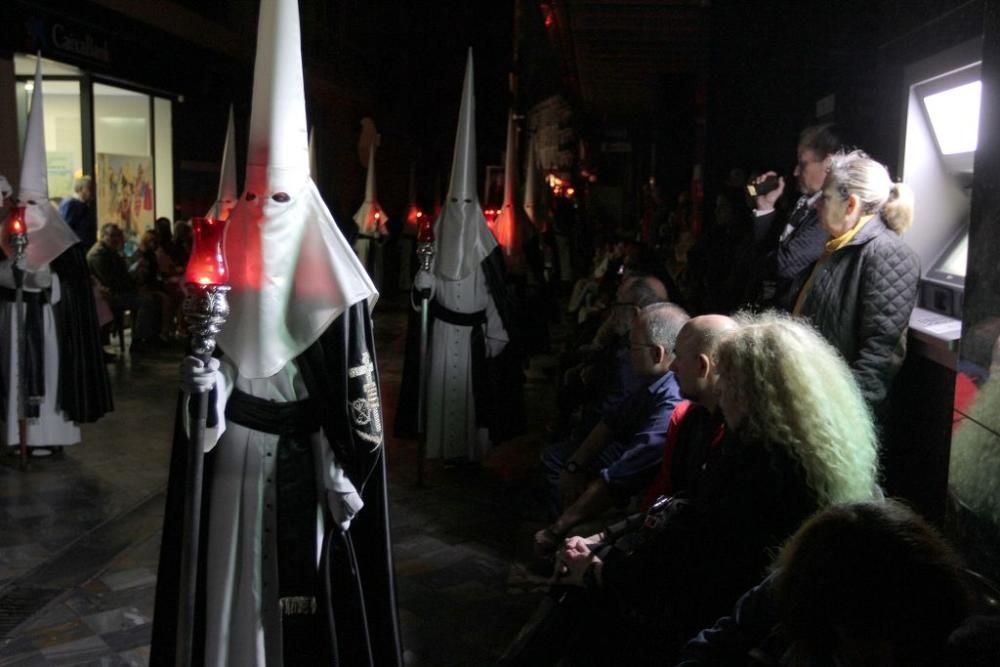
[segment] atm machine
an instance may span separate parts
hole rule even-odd
[[[980,111],[982,38],[977,38],[912,64],[904,70],[903,102],[905,123],[902,136],[901,177],[915,192],[914,224],[903,237],[921,258],[922,276],[917,306],[911,316],[907,358],[894,389],[893,406],[884,465],[889,492],[904,497],[931,519],[942,520],[947,492],[949,450],[952,427],[955,379],[959,364],[959,346],[962,336],[962,314],[974,165]]]

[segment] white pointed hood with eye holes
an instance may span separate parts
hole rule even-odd
[[[366,181],[365,199],[358,211],[354,214],[353,218],[358,227],[359,234],[370,236],[384,236],[388,234],[387,222],[388,218],[377,200],[375,177],[375,155],[378,142],[377,139],[370,144],[369,151],[369,157]]]
[[[473,54],[469,48],[455,143],[449,191],[442,210],[434,225],[436,252],[434,260],[434,272],[439,277],[448,280],[459,280],[471,274],[498,244],[487,225],[477,196],[475,110],[473,66]]]
[[[227,130],[223,150],[219,185],[216,202],[206,215],[206,217],[213,217],[223,220],[227,220],[238,199],[237,181],[236,172],[235,132],[234,113],[232,105],[230,105]]]
[[[43,268],[72,245],[78,243],[79,239],[61,217],[58,210],[50,203],[47,180],[47,165],[44,130],[41,59],[39,55],[36,67],[30,112],[28,118],[17,201],[17,206],[24,206],[28,243],[25,252],[26,269],[33,271]]]
[[[233,360],[244,378],[270,377],[315,342],[329,325],[349,307],[365,299],[373,306],[378,294],[352,249],[342,235],[310,176],[298,5],[295,0],[262,0],[260,7],[245,191],[230,215],[225,244],[232,289],[229,298],[232,313],[218,338],[219,347]]]

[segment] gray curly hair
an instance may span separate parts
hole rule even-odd
[[[804,469],[807,482],[822,506],[837,503],[869,500],[878,496],[877,437],[870,412],[846,363],[835,349],[812,327],[775,312],[767,312],[759,315],[739,314],[736,318],[740,326],[721,340],[715,355],[719,371],[747,407],[745,426],[751,436],[773,446],[783,447]]]

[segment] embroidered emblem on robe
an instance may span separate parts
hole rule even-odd
[[[382,444],[382,422],[378,389],[374,374],[374,365],[368,352],[362,352],[360,365],[348,368],[348,376],[352,379],[361,379],[363,396],[350,401],[352,420],[355,426],[354,433],[360,438],[378,447]]]

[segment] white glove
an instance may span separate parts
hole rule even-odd
[[[192,356],[186,356],[180,364],[180,387],[183,392],[190,395],[211,391],[216,383],[216,374],[220,367],[219,359],[213,358],[209,359],[207,365],[199,358]]]
[[[413,287],[419,290],[428,290],[432,289],[435,283],[435,278],[429,271],[419,270],[414,278]]]

